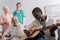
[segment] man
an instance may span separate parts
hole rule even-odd
[[[23,24],[23,22],[25,15],[23,10],[21,10],[21,3],[17,3],[16,5],[16,9],[13,13],[13,16],[16,16],[18,18],[18,22],[21,24]]]
[[[42,22],[46,20],[47,17],[42,15],[42,12],[40,8],[38,7],[37,7],[33,9],[32,13],[35,19],[35,21],[34,21],[29,25],[27,26],[30,27],[34,26],[37,27],[37,26],[41,28],[40,29],[44,27],[42,26],[46,27],[44,25],[46,24],[42,25],[44,24]],[[38,31],[41,31],[37,34],[38,35],[33,38],[28,38],[25,40],[45,40],[44,36],[44,32],[40,30]],[[32,29],[33,29],[34,28],[32,28]]]
[[[19,24],[18,21],[17,17],[14,16],[12,19],[12,25],[10,25],[8,29],[7,28],[7,32],[6,30],[2,36],[1,40],[3,40],[6,35],[9,34],[12,36],[7,40],[20,40],[22,34],[23,35],[24,34],[23,29],[24,31],[24,27]]]
[[[57,27],[54,32],[55,34],[55,40],[60,40],[60,22],[58,22],[57,25]]]

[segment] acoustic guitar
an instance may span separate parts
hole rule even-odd
[[[33,38],[39,34],[40,30],[42,30],[42,26],[41,25],[37,27],[35,26],[30,27],[29,30],[24,30],[25,34],[21,36],[21,40],[24,40],[28,38]],[[41,26],[41,27],[40,28],[40,26]]]

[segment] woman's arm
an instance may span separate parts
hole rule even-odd
[[[6,35],[7,34],[3,33],[1,40],[3,40]]]

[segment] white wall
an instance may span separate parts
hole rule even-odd
[[[26,20],[24,21],[24,25],[27,25],[31,23],[34,19],[32,15],[32,12],[33,8],[38,7],[40,7],[45,15],[44,10],[44,6],[51,5],[53,5],[60,4],[60,0],[0,0],[0,11],[1,13],[2,8],[4,5],[8,5],[11,11],[10,10],[11,14],[15,9],[15,5],[17,2],[21,2],[22,4],[22,8],[24,11],[26,15]]]

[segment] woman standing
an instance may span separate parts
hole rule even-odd
[[[11,24],[11,21],[12,15],[10,14],[8,6],[4,6],[3,9],[3,11],[4,13],[0,15],[0,23],[3,27],[3,32],[9,27],[7,26]]]

